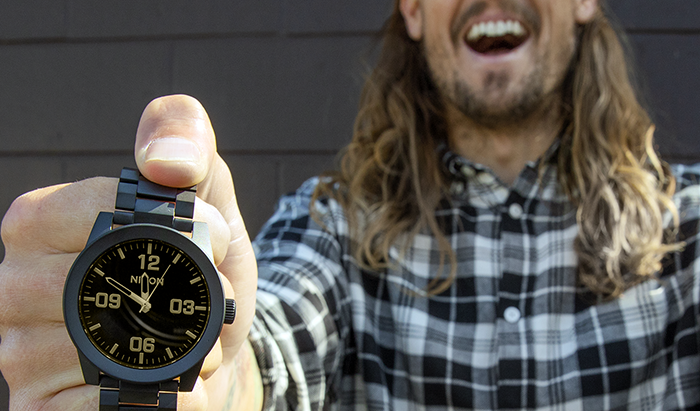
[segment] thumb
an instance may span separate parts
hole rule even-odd
[[[195,185],[203,181],[208,175],[216,153],[216,143],[213,129],[205,110],[196,99],[183,95],[175,95],[158,98],[149,103],[143,112],[137,130],[135,146],[135,157],[138,167],[147,179],[166,186],[183,187]]]
[[[218,209],[229,224],[234,219],[240,219],[230,172],[227,165],[216,152],[216,138],[209,118],[203,106],[195,98],[185,95],[173,95],[158,98],[150,102],[144,110],[137,129],[135,145],[135,160],[140,171],[148,179],[162,185],[173,187],[188,187],[198,184],[198,196]]]

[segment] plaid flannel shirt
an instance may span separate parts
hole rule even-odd
[[[679,238],[687,243],[685,249],[666,258],[657,279],[636,286],[614,301],[596,304],[582,297],[575,278],[577,259],[572,246],[577,232],[576,211],[560,188],[551,152],[540,177],[538,164],[528,164],[512,187],[506,187],[488,170],[448,153],[444,162],[454,177],[452,204],[437,211],[458,260],[457,277],[451,287],[435,297],[421,295],[441,267],[435,239],[426,233],[417,235],[404,255],[393,248],[391,267],[383,272],[368,272],[360,268],[349,251],[353,243],[343,211],[332,199],[321,202],[324,229],[309,216],[310,197],[318,180],[309,180],[295,193],[282,198],[276,212],[254,242],[260,274],[256,316],[250,336],[259,361],[265,387],[265,408],[272,410],[522,410],[676,410],[700,408],[699,304],[700,291],[697,260],[700,211],[700,167],[673,167],[679,183],[675,197],[681,220]]]

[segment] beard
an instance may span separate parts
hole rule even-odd
[[[470,83],[461,77],[457,67],[449,67],[449,59],[447,51],[438,47],[428,48],[424,42],[423,53],[429,77],[442,99],[475,123],[492,128],[500,126],[516,125],[551,107],[555,100],[560,97],[562,78],[553,89],[545,83],[548,78],[561,76],[565,73],[554,74],[545,68],[545,62],[549,60],[549,51],[538,57],[527,74],[515,76],[509,71],[490,71],[484,74],[479,83]],[[573,53],[570,53],[569,66],[573,59]]]
[[[544,77],[542,69],[538,66],[516,85],[512,84],[513,80],[509,73],[499,72],[492,72],[486,73],[480,86],[474,87],[459,79],[455,72],[451,81],[433,75],[433,80],[440,94],[464,115],[479,124],[490,127],[500,126],[522,122],[549,105],[550,100],[544,90]],[[514,89],[508,89],[514,85]]]

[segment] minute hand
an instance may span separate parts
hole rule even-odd
[[[151,304],[146,300],[139,296],[135,293],[117,281],[110,277],[105,277],[106,282],[111,285],[118,290],[142,306],[140,312],[145,310],[146,313],[151,308]]]

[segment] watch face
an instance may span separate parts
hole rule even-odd
[[[211,297],[206,278],[193,259],[177,247],[167,242],[151,239],[130,239],[115,244],[95,258],[85,273],[78,291],[78,314],[80,322],[89,340],[101,354],[118,364],[135,369],[153,369],[166,366],[179,360],[194,348],[202,337],[210,316]]]

